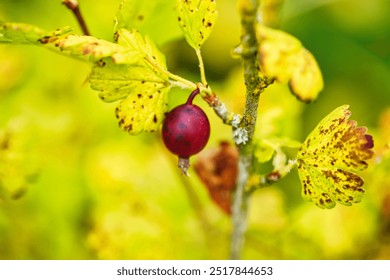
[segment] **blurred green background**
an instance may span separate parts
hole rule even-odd
[[[0,259],[225,259],[229,257],[229,239],[231,228],[229,218],[214,203],[192,169],[189,180],[179,175],[175,157],[167,152],[158,133],[129,136],[118,128],[114,113],[115,104],[102,103],[88,84],[89,65],[38,47],[26,46],[0,45],[0,228]],[[375,155],[370,166],[363,174],[367,193],[362,202],[351,207],[338,206],[331,210],[323,210],[301,200],[299,179],[295,170],[284,179],[271,187],[256,191],[251,200],[247,240],[243,254],[244,259],[390,259],[390,108],[390,0],[286,0],[280,8],[278,27],[300,39],[317,59],[324,75],[325,88],[316,102],[308,105],[300,103],[289,92],[285,85],[272,85],[261,97],[257,135],[270,134],[291,137],[302,142],[323,116],[340,105],[351,104],[352,118],[367,127],[375,140]],[[218,4],[219,16],[218,23],[203,50],[207,76],[210,84],[232,111],[242,111],[244,90],[239,60],[232,59],[231,51],[239,43],[240,24],[234,0],[219,0]],[[33,24],[47,30],[69,25],[79,30],[73,15],[57,0],[1,0],[0,5],[0,20]],[[92,35],[111,41],[113,30],[113,19],[121,0],[80,0],[81,7]],[[182,38],[159,46],[167,57],[169,70],[194,81],[198,80],[196,56]],[[209,115],[212,127],[211,138],[205,152],[223,140],[231,141],[231,132],[201,100],[196,101]],[[189,93],[174,89],[170,94],[170,108],[183,102]]]

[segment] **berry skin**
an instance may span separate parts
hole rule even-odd
[[[186,103],[176,107],[167,114],[163,123],[162,134],[164,143],[168,149],[179,157],[179,167],[185,175],[189,167],[189,157],[200,152],[204,148],[208,141],[210,133],[210,124],[206,115],[202,109],[196,105],[192,104],[194,97],[199,93],[199,89],[197,89],[193,92],[192,92]]]

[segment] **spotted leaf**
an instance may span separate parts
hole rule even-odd
[[[302,196],[307,201],[311,201],[321,208],[333,208],[338,203],[349,206],[353,203],[357,203],[361,201],[365,191],[363,187],[364,180],[356,173],[363,170],[367,167],[367,160],[371,158],[373,154],[373,140],[371,136],[366,134],[366,128],[362,127],[357,127],[357,123],[349,118],[351,114],[347,104],[336,109],[323,119],[310,134],[305,141],[299,151],[297,156],[299,176],[302,184]]]
[[[90,36],[80,35],[74,34],[72,29],[70,27],[66,27],[50,32],[41,29],[35,26],[21,23],[0,23],[0,44],[20,44],[39,45],[78,59],[94,62],[106,57],[113,57],[115,54],[118,58],[126,56],[131,50],[118,44]]]
[[[137,93],[131,94],[120,102],[116,109],[116,115],[119,120],[120,127],[131,134],[137,134],[143,131],[148,132],[152,132],[156,131],[161,123],[168,108],[167,103],[167,93],[170,88],[162,87],[164,88],[151,87],[147,82],[137,87]]]
[[[163,115],[167,110],[167,93],[170,88],[170,84],[166,69],[166,63],[164,55],[158,50],[153,41],[143,36],[135,29],[129,30],[117,26],[115,36],[116,42],[110,42],[90,36],[79,35],[73,34],[72,29],[68,28],[59,29],[50,33],[31,25],[16,23],[6,23],[0,22],[0,44],[30,44],[41,45],[59,51],[64,54],[94,63],[89,80],[92,89],[99,91],[100,98],[107,102],[122,100],[116,111],[121,127],[131,134],[136,134],[142,131],[155,131],[162,121]]]
[[[107,58],[96,63],[92,70],[90,78],[91,87],[95,90],[99,91],[99,95],[102,100],[108,102],[122,100],[115,111],[119,121],[120,126],[131,134],[137,134],[143,131],[151,132],[156,130],[163,120],[163,115],[167,110],[167,94],[170,89],[169,77],[162,71],[166,69],[165,57],[161,54],[151,41],[142,37],[136,30],[130,31],[121,28],[117,33],[117,41],[118,45],[123,46],[127,51],[114,54],[111,59]]]
[[[216,4],[216,0],[177,0],[178,18],[181,27],[184,33],[184,35],[189,45],[195,49],[200,49],[200,48],[209,36],[215,24],[217,17]]]

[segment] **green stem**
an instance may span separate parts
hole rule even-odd
[[[203,59],[202,57],[200,48],[198,49],[196,49],[196,54],[198,58],[200,71],[201,81],[201,83],[204,85],[202,86],[208,87],[208,84],[206,78],[204,64]]]
[[[186,88],[195,90],[198,86],[196,84],[186,79],[172,73],[166,69],[163,68],[158,64],[150,57],[149,56],[145,56],[144,58],[146,62],[150,64],[152,68],[153,68],[163,73],[169,77],[172,81],[171,80],[171,85],[177,86],[182,88]]]

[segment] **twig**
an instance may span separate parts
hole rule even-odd
[[[63,0],[63,5],[64,3],[66,7],[72,11],[76,18],[80,26],[80,27],[85,35],[89,36],[90,34],[84,19],[82,15],[80,10],[78,1],[76,0]]]

